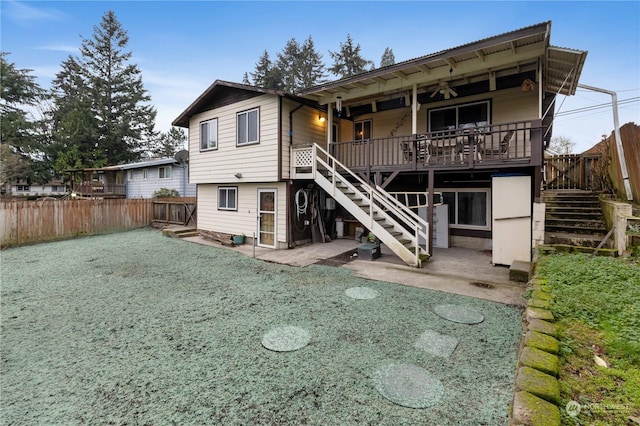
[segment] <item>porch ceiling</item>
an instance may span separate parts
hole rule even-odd
[[[542,23],[439,52],[314,87],[303,91],[298,95],[315,100],[321,104],[334,103],[339,95],[344,102],[360,100],[383,94],[389,94],[410,90],[415,83],[422,90],[435,88],[440,82],[450,82],[451,86],[484,80],[489,80],[492,76],[514,74],[530,69],[537,69],[539,61],[547,63],[545,79],[550,78],[552,82],[546,90],[557,92],[568,72],[574,71],[561,93],[574,94],[586,53],[567,49],[549,48],[550,22]]]

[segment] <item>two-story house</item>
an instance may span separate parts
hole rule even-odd
[[[492,250],[494,263],[510,265],[513,260],[529,260],[531,253],[532,205],[540,199],[544,149],[551,137],[555,96],[574,95],[587,52],[550,46],[551,22],[546,22],[517,30],[317,86],[295,95],[217,80],[173,121],[173,125],[189,128],[190,182],[197,184],[198,229],[235,234],[255,235],[259,246],[283,249],[305,241],[322,241],[333,232],[332,223],[337,216],[371,232],[409,265],[418,266],[431,252],[433,241],[429,224],[434,222],[434,205],[440,201],[449,207],[444,218],[452,245]]]

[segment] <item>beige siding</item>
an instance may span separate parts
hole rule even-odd
[[[292,117],[293,127],[292,138],[290,135],[290,113],[293,109],[298,108],[300,104],[287,99],[283,100],[282,127],[282,173],[283,179],[288,179],[290,175],[290,147],[298,148],[311,146],[314,142],[324,148],[326,147],[326,128],[328,121],[326,121],[326,113],[321,113],[316,109],[311,107],[305,106],[295,111]],[[325,118],[325,122],[320,122],[319,117],[322,114]]]
[[[189,138],[190,164],[190,182],[198,184],[207,183],[274,181],[278,178],[277,167],[278,143],[278,97],[273,95],[263,95],[251,99],[242,101],[195,115],[190,119]],[[259,107],[259,144],[236,147],[236,113],[250,109]],[[210,151],[200,151],[200,122],[214,118],[218,118],[218,149]],[[241,180],[235,177],[236,172],[242,174]]]
[[[286,183],[248,183],[246,184],[223,184],[219,185],[209,184],[198,184],[197,212],[198,216],[198,229],[231,234],[244,234],[250,238],[257,232],[258,189],[277,189],[277,223],[276,238],[278,242],[278,248],[287,248],[287,241],[286,222],[287,224]],[[218,210],[218,186],[233,186],[238,188],[238,207],[237,211]]]

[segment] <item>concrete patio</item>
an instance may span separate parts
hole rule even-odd
[[[411,268],[382,244],[381,248],[382,256],[374,261],[362,260],[351,256],[362,243],[352,239],[337,239],[327,243],[306,244],[287,250],[274,250],[246,244],[234,247],[229,247],[198,237],[185,237],[184,241],[220,247],[237,251],[264,261],[302,267],[317,263],[332,264],[353,270],[357,276],[369,279],[396,283],[474,297],[511,305],[524,306],[526,301],[523,297],[526,285],[509,280],[509,268],[492,265],[490,252],[461,248],[435,249],[432,258],[424,263],[421,269]],[[326,261],[338,257],[334,263]]]

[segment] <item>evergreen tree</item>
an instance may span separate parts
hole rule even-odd
[[[328,70],[340,78],[344,78],[359,74],[367,70],[367,66],[373,67],[373,62],[362,57],[360,52],[361,47],[358,43],[356,46],[348,33],[346,43],[340,43],[340,50],[336,52],[329,51],[334,63]]]
[[[265,50],[255,67],[255,73],[250,73],[253,80],[253,84],[258,87],[270,89],[279,89],[282,87],[281,78],[281,72],[272,62],[267,51]]]
[[[90,90],[92,98],[91,110],[98,122],[98,149],[103,152],[108,164],[113,165],[138,160],[142,152],[147,150],[149,143],[155,136],[153,129],[157,110],[149,103],[151,99],[148,92],[144,89],[139,68],[129,62],[133,53],[124,51],[128,43],[127,33],[117,19],[113,11],[107,11],[103,17],[99,26],[94,26],[93,38],[83,39],[80,51],[84,82]]]
[[[277,54],[277,61],[275,67],[279,72],[281,77],[281,83],[280,88],[286,92],[293,93],[300,87],[300,77],[298,64],[300,60],[300,44],[292,37],[286,44],[282,52]]]
[[[315,50],[315,47],[311,36],[309,36],[302,46],[300,52],[298,66],[299,81],[297,90],[305,89],[325,82],[325,67],[322,59],[322,55]]]
[[[381,58],[380,63],[380,67],[384,67],[388,66],[396,64],[395,63],[395,57],[393,51],[388,47],[386,47],[384,52]]]
[[[172,127],[169,131],[160,133],[158,138],[151,151],[152,155],[162,158],[173,158],[178,151],[185,149],[185,145],[187,141],[187,137],[183,129]]]
[[[41,183],[51,177],[38,172],[45,168],[40,165],[43,161],[43,145],[44,141],[39,131],[41,124],[37,122],[25,108],[34,108],[44,99],[45,93],[35,81],[35,77],[31,75],[31,70],[17,68],[14,63],[8,62],[5,57],[8,53],[0,52],[0,159],[2,163],[0,179],[2,183],[15,181],[17,179],[26,179],[29,183],[33,181]]]
[[[99,145],[100,124],[94,109],[90,82],[83,72],[83,68],[74,57],[70,56],[61,65],[61,70],[52,82],[52,97],[55,103],[55,107],[51,113],[53,132],[52,143],[49,150],[54,170],[58,172],[69,169],[88,167],[101,167],[108,164],[106,153]]]
[[[251,85],[248,74],[246,71],[243,75],[242,83],[246,85]]]

